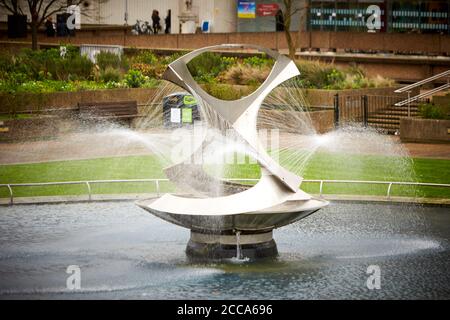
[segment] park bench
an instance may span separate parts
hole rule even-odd
[[[80,117],[86,120],[102,120],[126,122],[130,123],[133,118],[138,117],[138,110],[136,101],[119,101],[115,102],[78,102],[78,109]]]

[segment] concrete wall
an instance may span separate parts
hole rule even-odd
[[[419,142],[431,142],[450,143],[450,120],[418,119],[420,118],[400,118],[400,137],[402,141]]]
[[[91,91],[69,92],[58,92],[46,94],[18,94],[14,95],[4,94],[0,94],[0,113],[9,113],[15,110],[15,112],[36,112],[40,110],[57,109],[71,109],[76,108],[78,102],[99,102],[136,100],[138,104],[147,104],[151,98],[155,96],[156,89],[151,89],[139,88],[131,89],[122,89],[100,90]]]
[[[318,111],[310,112],[309,115],[311,119],[311,122],[315,129],[318,133],[324,133],[330,131],[334,129],[334,111],[332,110],[324,110],[322,111]]]

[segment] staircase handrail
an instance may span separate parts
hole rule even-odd
[[[450,83],[448,83],[436,88],[407,99],[399,102],[395,103],[395,106],[401,106],[406,105],[410,103],[429,96],[446,89],[449,88],[450,88]]]
[[[450,70],[448,70],[446,71],[441,73],[430,77],[412,84],[401,88],[394,91],[396,93],[401,93],[409,91],[412,89],[420,86],[438,79],[446,76],[450,77]]]

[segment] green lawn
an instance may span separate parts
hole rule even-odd
[[[411,181],[441,183],[450,184],[450,161],[435,159],[411,159],[396,157],[390,157],[359,155],[341,155],[321,153],[315,153],[305,167],[301,168],[294,165],[292,158],[285,154],[281,159],[282,164],[307,179],[365,180],[388,181]],[[0,183],[14,183],[116,179],[166,178],[162,170],[163,166],[154,156],[127,156],[86,160],[64,161],[0,166]],[[14,187],[14,196],[74,195],[86,194],[86,186],[82,185],[64,186],[29,187]],[[110,184],[94,184],[91,189],[95,194],[155,192],[155,183],[144,183]],[[323,193],[334,194],[351,194],[382,195],[386,194],[386,186],[338,184],[325,184]],[[450,188],[443,188],[396,186],[392,187],[392,196],[418,196],[450,198]],[[260,173],[257,165],[253,164],[226,166],[225,171],[225,176],[239,178],[258,178]],[[320,186],[316,183],[302,183],[302,190],[313,193],[318,193]],[[161,191],[175,190],[171,183],[167,182],[161,184]],[[0,197],[8,197],[7,188],[0,188]]]

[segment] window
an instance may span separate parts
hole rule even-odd
[[[378,32],[401,32],[434,33],[450,33],[449,23],[450,19],[449,15],[450,7],[449,1],[441,0],[352,0],[346,1],[314,0],[310,0],[309,19],[309,30],[336,31],[354,31],[367,32],[366,22],[369,16],[366,12],[368,6],[374,4],[380,7],[381,13],[381,28]]]

